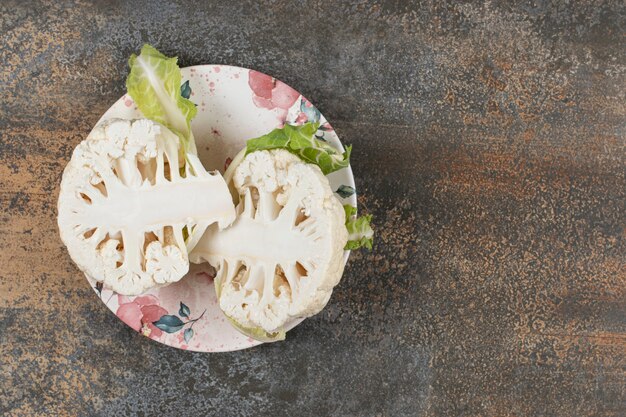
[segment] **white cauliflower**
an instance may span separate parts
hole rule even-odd
[[[223,230],[211,225],[190,254],[191,262],[207,261],[217,269],[216,286],[220,307],[237,327],[257,338],[263,338],[262,333],[278,335],[292,321],[318,313],[329,300],[334,286],[338,284],[344,268],[343,251],[347,241],[344,209],[331,190],[328,180],[318,166],[304,162],[298,157],[284,150],[256,151],[246,156],[234,169],[231,185],[241,199],[237,207],[238,217],[231,226]]]
[[[179,137],[164,126],[146,119],[132,120],[113,119],[97,125],[86,139],[77,146],[63,174],[58,204],[58,221],[61,237],[74,261],[90,277],[101,282],[120,294],[137,295],[153,287],[178,281],[188,270],[188,252],[210,224],[226,227],[235,218],[235,210],[225,182],[220,175],[207,172],[194,154],[184,154],[184,168],[179,163],[180,150]]]

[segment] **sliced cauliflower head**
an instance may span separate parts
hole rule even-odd
[[[347,240],[344,210],[332,191],[327,179],[316,165],[306,163],[285,150],[256,151],[246,156],[236,167],[232,176],[232,185],[239,195],[238,216],[232,225],[224,230],[210,226],[190,255],[191,262],[209,261],[218,271],[215,281],[221,310],[242,329],[261,329],[268,333],[280,333],[285,326],[297,319],[318,313],[329,300],[333,287],[338,284],[344,268],[343,249]]]
[[[77,146],[63,174],[58,204],[58,221],[61,237],[74,261],[85,274],[121,294],[136,295],[154,287],[177,281],[189,270],[188,252],[210,224],[226,227],[235,217],[235,208],[226,184],[220,175],[207,172],[195,155],[184,155],[184,162],[180,163],[179,138],[165,127],[147,119],[129,120],[113,119],[97,125],[86,139]],[[187,230],[186,242],[182,229]]]

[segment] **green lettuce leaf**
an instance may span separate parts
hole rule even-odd
[[[260,328],[253,328],[245,327],[241,325],[233,319],[225,314],[226,318],[228,319],[232,326],[236,328],[239,332],[251,338],[265,343],[281,341],[285,340],[286,336],[286,331],[278,331],[274,333],[267,333],[264,329]]]
[[[132,98],[145,117],[164,125],[174,132],[181,140],[182,150],[187,153],[197,154],[196,147],[189,121],[198,113],[195,104],[181,95],[181,87],[182,75],[176,57],[168,58],[153,47],[147,44],[142,47],[139,57],[134,54],[129,58],[130,72],[126,81],[127,92]]]
[[[348,167],[351,150],[351,146],[347,146],[345,152],[342,153],[326,142],[315,137],[320,123],[307,123],[300,126],[295,126],[287,124],[282,128],[278,128],[265,135],[247,141],[246,150],[246,155],[259,150],[285,149],[295,154],[308,163],[317,164],[325,175],[343,168]]]
[[[359,217],[356,216],[357,212],[357,208],[350,205],[343,205],[346,216],[346,228],[349,234],[347,243],[344,249],[347,250],[351,250],[365,247],[370,250],[372,249],[374,231],[371,227],[372,215],[366,215]]]

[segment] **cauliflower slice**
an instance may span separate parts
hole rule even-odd
[[[206,172],[196,155],[186,153],[182,169],[179,160],[179,138],[166,127],[147,119],[130,120],[114,119],[98,124],[86,139],[77,146],[63,174],[58,204],[58,221],[61,237],[74,261],[90,278],[103,283],[117,293],[128,295],[140,294],[153,287],[177,282],[189,269],[188,252],[212,223],[224,228],[235,219],[235,209],[227,186],[221,175]],[[185,227],[189,235],[186,240],[182,232]]]
[[[217,269],[215,283],[220,306],[226,315],[239,329],[256,338],[263,332],[280,335],[286,326],[295,320],[317,314],[329,300],[333,287],[338,284],[344,268],[343,249],[347,240],[344,210],[332,191],[328,181],[318,166],[306,163],[286,150],[256,151],[246,156],[234,170],[232,185],[241,198],[237,207],[238,217],[230,227],[223,230],[211,225],[190,254],[190,261],[196,263],[207,261]]]

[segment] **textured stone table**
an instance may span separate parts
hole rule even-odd
[[[482,5],[392,0],[339,2],[312,1],[110,2],[37,2],[4,0],[0,8],[1,63],[0,98],[0,415],[197,416],[626,416],[626,178],[626,83],[625,8],[621,1],[587,3],[495,1]],[[311,98],[334,125],[343,141],[354,145],[353,163],[362,209],[374,215],[378,233],[374,251],[354,253],[342,281],[325,310],[290,333],[286,342],[228,354],[201,354],[179,351],[153,342],[132,331],[104,307],[69,258],[56,233],[55,210],[60,175],[73,149],[107,108],[125,91],[126,59],[146,41],[180,58],[181,64],[222,63],[258,69],[282,79]]]

